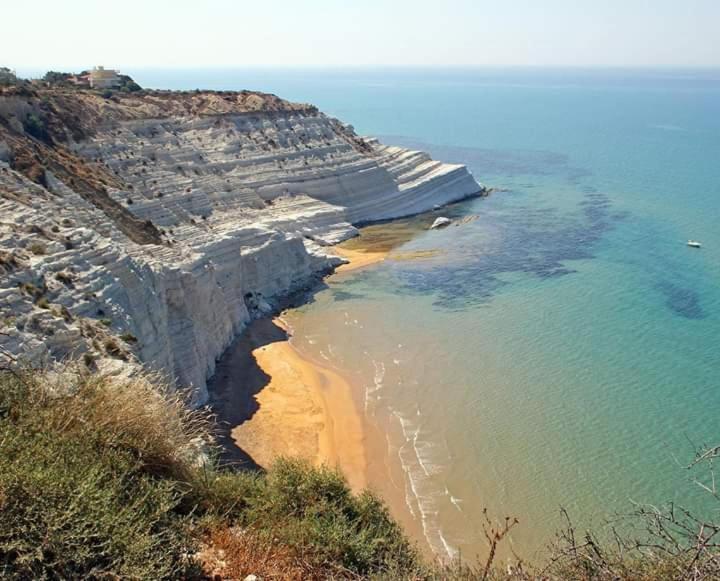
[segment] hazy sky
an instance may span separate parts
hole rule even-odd
[[[720,66],[720,0],[253,0],[104,0],[4,0],[2,10],[3,29],[0,38],[0,64],[23,70],[36,68],[77,69],[103,63],[107,67],[289,66],[380,65],[501,65]]]

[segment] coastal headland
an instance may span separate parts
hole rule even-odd
[[[464,166],[433,160],[425,153],[387,145],[356,134],[353,127],[320,112],[312,105],[291,103],[273,95],[255,92],[194,91],[190,92],[145,91],[104,93],[98,91],[27,83],[0,89],[0,210],[8,219],[0,223],[3,276],[0,280],[2,345],[7,351],[36,365],[79,355],[93,368],[119,371],[139,364],[163,374],[178,387],[188,389],[196,406],[208,400],[207,380],[215,374],[216,361],[252,321],[275,311],[286,296],[308,287],[346,261],[331,250],[333,245],[358,235],[355,225],[412,215],[486,192]],[[353,255],[349,268],[380,259],[382,254]]]

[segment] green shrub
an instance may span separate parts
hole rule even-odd
[[[63,72],[51,71],[47,71],[43,78],[44,81],[50,84],[57,85],[62,85],[68,83],[72,74]]]
[[[126,379],[90,373],[85,366],[75,365],[51,376],[36,372],[0,373],[0,578],[169,578],[192,577],[199,566],[192,556],[211,529],[218,539],[235,539],[235,526],[244,531],[243,567],[259,566],[270,553],[248,560],[249,551],[272,548],[272,555],[291,560],[312,578],[349,577],[392,570],[408,573],[419,562],[417,554],[380,501],[369,493],[354,496],[339,473],[292,460],[279,460],[267,474],[225,471],[197,451],[202,442],[208,442],[210,425],[206,415],[187,409],[182,396],[145,377]]]
[[[360,575],[385,570],[391,563],[403,570],[413,570],[419,563],[418,555],[398,524],[392,519],[383,503],[371,493],[364,492],[358,496],[353,495],[342,476],[336,471],[325,468],[315,468],[300,460],[279,459],[268,472],[266,477],[256,482],[256,487],[246,488],[243,509],[240,514],[240,522],[254,531],[258,536],[269,535],[278,542],[303,554],[305,559],[319,568],[327,563]]]
[[[183,556],[194,548],[184,518],[175,511],[183,496],[175,481],[155,478],[153,449],[161,459],[167,450],[156,450],[154,437],[143,432],[151,427],[132,417],[133,409],[123,413],[118,404],[128,404],[127,392],[124,396],[109,393],[107,380],[93,381],[90,376],[70,377],[53,385],[43,385],[31,374],[14,375],[5,372],[0,378],[0,471],[0,578],[77,578],[100,577],[154,579],[176,577],[192,573],[196,567]],[[100,405],[108,405],[104,419]]]
[[[31,243],[28,247],[29,251],[36,255],[44,255],[48,252],[45,244],[39,241],[36,241]]]
[[[47,143],[51,142],[51,139],[47,129],[46,121],[40,116],[34,113],[28,114],[23,123],[23,127],[27,133],[36,138]]]

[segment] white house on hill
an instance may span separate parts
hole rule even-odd
[[[102,66],[96,66],[89,74],[89,81],[91,88],[107,89],[115,87],[119,85],[121,81],[116,70],[106,69]]]

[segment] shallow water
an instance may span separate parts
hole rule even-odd
[[[563,505],[585,526],[640,501],[680,500],[705,510],[708,504],[685,470],[694,443],[717,442],[720,405],[718,339],[720,335],[720,74],[716,71],[390,71],[223,72],[149,73],[139,82],[168,87],[264,88],[295,100],[309,101],[355,125],[359,133],[390,136],[385,141],[428,149],[437,158],[466,163],[481,182],[507,190],[447,210],[452,216],[478,216],[460,226],[428,232],[414,223],[376,227],[403,253],[425,251],[419,259],[388,261],[335,279],[292,317],[296,344],[349,374],[359,385],[358,402],[370,425],[369,452],[375,487],[407,508],[402,518],[441,555],[472,555],[484,549],[480,523],[484,506],[497,516],[516,515],[522,523],[512,533],[513,546],[525,556],[543,546],[559,523],[558,508]],[[688,237],[704,242],[701,251],[686,247]]]

